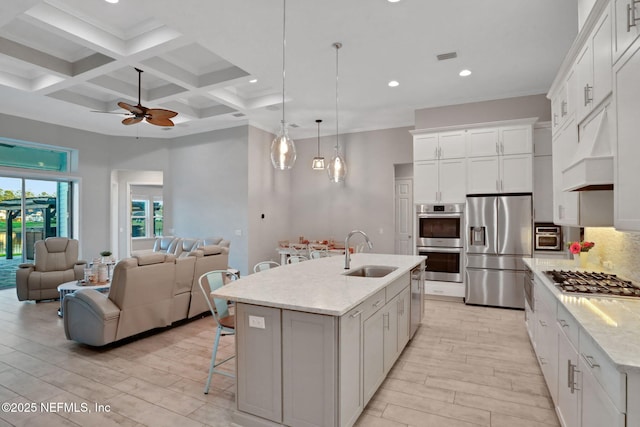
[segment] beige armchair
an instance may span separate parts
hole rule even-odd
[[[171,254],[175,252],[176,247],[179,241],[179,238],[172,236],[163,236],[161,237],[157,237],[154,243],[153,252],[167,253]]]
[[[101,346],[149,330],[170,325],[173,321],[172,316],[176,271],[175,256],[155,252],[121,260],[115,267],[111,286],[108,296],[93,289],[82,289],[65,296],[63,302],[65,335],[68,339],[94,346]]]
[[[16,272],[16,286],[17,296],[20,301],[53,299],[60,298],[56,287],[63,283],[83,278],[86,261],[78,260],[78,240],[61,237],[50,237],[42,241],[37,241],[34,246],[34,264],[29,263],[21,264]]]

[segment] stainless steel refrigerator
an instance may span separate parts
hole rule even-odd
[[[532,256],[532,194],[508,195],[468,196],[466,208],[466,286],[465,303],[483,305],[516,308],[524,308],[524,291],[525,267],[522,258]]]

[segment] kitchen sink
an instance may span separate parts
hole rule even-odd
[[[384,266],[370,265],[366,265],[353,270],[342,274],[349,276],[359,277],[374,278],[380,278],[385,276],[396,270],[399,267]]]

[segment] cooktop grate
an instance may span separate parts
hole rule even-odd
[[[555,284],[562,292],[570,294],[599,295],[629,297],[640,297],[640,286],[636,285],[630,281],[619,278],[614,274],[591,272],[554,270],[544,272]]]

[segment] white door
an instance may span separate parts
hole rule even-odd
[[[413,203],[412,198],[413,192],[411,179],[397,179],[395,182],[395,254],[409,255],[413,254],[412,234],[413,226]]]

